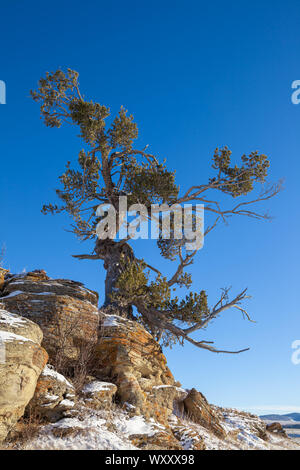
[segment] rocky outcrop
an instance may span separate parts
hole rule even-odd
[[[44,418],[50,422],[55,422],[69,415],[69,412],[73,410],[75,403],[75,393],[73,385],[62,375],[56,372],[52,366],[47,365],[42,372],[38,380],[33,398],[28,405],[26,410],[28,415],[36,416],[40,418]]]
[[[123,404],[134,414],[142,414],[147,417],[153,417],[160,421],[165,421],[173,411],[173,401],[182,400],[185,395],[185,391],[179,387],[167,365],[166,359],[159,345],[153,338],[139,323],[114,315],[109,315],[100,312],[101,318],[100,322],[101,326],[98,344],[95,349],[95,364],[98,376],[113,382],[118,386],[117,399]]]
[[[3,309],[0,303],[0,330],[3,332],[8,332],[12,334],[21,336],[26,338],[31,341],[40,345],[43,339],[43,335],[42,331],[38,325],[31,321],[26,319],[19,315],[14,314]]]
[[[40,346],[42,339],[42,333],[39,327],[35,324],[27,319],[11,314],[0,307],[0,441],[4,440],[9,432],[23,414],[26,406],[33,396],[38,378],[46,363],[48,358],[46,351]]]
[[[279,434],[280,434],[286,437],[287,436],[286,432],[282,426],[279,422],[276,422],[269,424],[266,426],[266,430],[272,433]]]
[[[166,430],[162,430],[151,435],[131,435],[130,438],[131,442],[137,447],[142,450],[184,450],[184,449],[180,442],[167,428]]]
[[[77,360],[84,345],[96,340],[99,320],[97,305],[98,301],[98,294],[85,288],[81,283],[63,279],[50,279],[42,269],[33,272],[17,275],[6,274],[4,282],[0,289],[0,300],[9,312],[19,314],[33,321],[40,326],[44,334],[43,347],[47,350],[52,364],[61,366],[61,362],[67,361],[71,367],[73,361]]]
[[[91,379],[82,389],[82,393],[84,400],[88,405],[90,407],[97,410],[106,409],[110,409],[112,405],[113,399],[117,391],[117,386],[112,383],[95,380]]]
[[[172,429],[173,433],[176,438],[181,444],[183,449],[196,450],[205,450],[206,448],[204,440],[201,436],[199,432],[190,425],[185,424],[181,423],[177,423]]]
[[[194,388],[189,391],[189,392],[186,398],[183,400],[184,410],[187,417],[196,423],[197,423],[211,431],[215,434],[220,437],[225,437],[225,432],[220,423],[219,419],[217,415],[209,404],[204,396]]]
[[[20,336],[41,350],[40,346],[41,342],[49,354],[51,366],[44,367],[45,361],[40,360],[34,376],[28,379],[31,387],[18,414],[11,423],[23,414],[25,405],[27,414],[33,414],[51,423],[55,423],[62,419],[73,419],[82,405],[95,413],[112,409],[113,402],[121,406],[129,416],[155,423],[155,430],[146,436],[142,433],[134,433],[128,437],[135,447],[147,449],[174,449],[181,450],[187,448],[200,450],[205,447],[197,430],[190,430],[182,423],[173,428],[167,423],[174,411],[180,416],[193,421],[221,438],[226,435],[219,418],[202,394],[194,389],[186,391],[174,379],[160,346],[141,324],[107,312],[97,308],[98,297],[96,293],[85,288],[81,283],[62,279],[51,280],[43,270],[39,270],[19,275],[4,274],[0,291],[0,301],[10,313],[4,318],[7,334]],[[64,376],[56,372],[57,368],[71,376],[78,392],[77,409],[73,386]],[[80,381],[76,380],[76,371],[80,374]],[[61,433],[61,426],[57,426],[57,432]]]
[[[20,313],[40,326],[44,335],[43,344],[49,355],[50,361],[56,368],[70,372],[77,367],[81,352],[85,344],[91,344],[93,360],[93,374],[97,380],[112,382],[117,388],[116,399],[133,414],[142,414],[148,417],[153,417],[162,423],[172,414],[174,403],[182,401],[186,393],[175,380],[167,365],[166,360],[159,345],[141,324],[121,317],[100,312],[101,324],[99,330],[99,313],[97,307],[98,298],[97,294],[87,289],[80,283],[62,279],[50,279],[42,269],[19,275],[6,274],[0,293],[0,299],[4,304],[6,309],[13,313]],[[105,402],[99,395],[95,398],[89,397],[93,406],[98,407]],[[41,377],[40,389],[46,388],[45,379]],[[37,403],[44,398],[40,395],[35,405],[41,408]],[[111,402],[111,397],[106,399]]]

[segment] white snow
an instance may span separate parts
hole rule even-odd
[[[173,388],[173,386],[171,385],[161,385],[157,386],[154,386],[151,388],[156,389],[169,388]]]
[[[9,313],[6,311],[2,309],[0,309],[0,323],[9,325],[10,326],[18,326],[23,324],[27,321],[23,318],[15,314]]]
[[[21,294],[25,294],[24,293],[23,291],[15,291],[7,295],[0,298],[0,300],[2,299],[6,299],[5,300],[9,298],[14,297]]]
[[[110,390],[113,384],[106,382],[98,381],[94,381],[90,383],[84,386],[84,387],[82,390],[83,393],[86,394],[90,393],[94,393],[106,390]]]
[[[43,292],[23,292],[31,295],[56,295],[55,293],[47,291]]]
[[[125,402],[124,405],[127,409],[132,410],[136,408],[134,405],[130,404],[127,402]]]
[[[118,432],[112,432],[107,429],[106,424],[107,420],[102,418],[100,412],[93,411],[86,411],[85,415],[83,419],[73,418],[65,418],[54,424],[48,425],[42,428],[38,436],[26,445],[26,449],[31,450],[99,450],[138,450],[128,439]],[[52,432],[55,428],[63,430],[73,429],[75,432],[63,437],[57,437]]]
[[[0,345],[2,341],[3,343],[8,342],[16,341],[23,342],[29,342],[33,343],[34,342],[28,339],[20,335],[19,335],[9,332],[4,331],[0,331]]]
[[[55,371],[53,367],[47,364],[42,372],[42,375],[46,376],[50,376],[61,382],[66,384],[69,387],[73,389],[73,385],[61,374]]]
[[[58,397],[60,396],[47,394],[43,397],[50,402],[53,402],[58,400],[60,398]],[[45,404],[44,406],[46,406]]]
[[[148,421],[142,416],[130,417],[127,412],[119,408],[108,411],[95,411],[83,405],[81,401],[77,406],[78,417],[64,418],[56,423],[41,427],[39,434],[25,446],[26,449],[53,450],[139,450],[130,441],[130,436],[135,435],[153,436],[158,432],[167,429],[163,425],[156,423],[153,419]],[[218,438],[210,431],[188,420],[180,419],[173,414],[166,425],[171,426],[180,438],[181,444],[185,450],[191,450],[195,442],[203,440],[207,450],[246,450],[257,449],[261,450],[292,449],[300,449],[295,442],[269,433],[267,442],[256,435],[257,431],[256,426],[261,424],[259,418],[241,414],[234,410],[223,410],[225,420],[224,427],[227,434],[224,439]]]
[[[158,386],[153,386],[152,389],[157,389],[170,388],[174,388],[178,391],[185,393],[186,393],[188,392],[184,389],[183,388],[172,385],[160,385]]]
[[[105,315],[105,318],[103,323],[103,327],[111,327],[118,326],[119,324],[119,320],[122,318],[116,315]]]
[[[127,437],[131,435],[138,434],[153,436],[155,433],[155,427],[153,426],[154,422],[146,422],[144,416],[134,416],[134,417],[127,419],[122,418],[114,420],[117,426],[119,431]]]
[[[61,401],[59,405],[61,406],[65,406],[69,408],[73,408],[75,405],[76,404],[72,401],[68,399],[65,399]]]
[[[14,297],[22,294],[31,295],[55,295],[55,293],[49,292],[43,292],[39,293],[35,292],[19,291],[15,291],[7,295],[0,298],[0,300],[1,302],[1,299],[6,300],[6,299]]]

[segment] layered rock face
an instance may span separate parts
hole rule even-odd
[[[29,415],[34,415],[40,418],[45,418],[50,422],[55,422],[69,415],[69,412],[73,410],[75,403],[75,393],[73,385],[62,375],[56,372],[53,367],[47,365],[43,370],[37,382],[35,392],[33,397],[27,406],[26,410]]]
[[[31,320],[40,326],[44,334],[43,346],[48,352],[51,363],[56,364],[60,361],[69,361],[70,366],[72,360],[77,361],[82,344],[96,340],[99,320],[97,305],[98,301],[98,294],[85,288],[82,283],[61,279],[51,280],[42,269],[24,274],[18,275],[6,274],[5,279],[0,288],[0,300],[9,312],[19,314]]]
[[[276,422],[269,424],[266,426],[266,430],[273,433],[278,434],[280,434],[284,436],[287,436],[286,432],[282,426],[279,422]]]
[[[186,415],[189,418],[193,421],[214,432],[217,436],[221,437],[225,437],[225,432],[221,425],[218,417],[209,404],[203,394],[199,392],[194,388],[189,391],[187,397],[183,401],[183,408]]]
[[[195,449],[203,449],[204,445],[198,432],[189,430],[180,419],[174,429],[170,420],[174,411],[183,418],[189,418],[223,439],[224,433],[220,420],[203,395],[194,389],[186,392],[174,379],[160,346],[141,324],[97,309],[98,297],[96,293],[85,288],[81,283],[62,279],[51,280],[44,271],[39,270],[19,275],[3,274],[0,286],[0,300],[7,311],[4,317],[6,332],[9,336],[8,361],[1,375],[8,378],[7,364],[11,367],[13,374],[10,382],[3,378],[4,389],[0,389],[0,440],[23,414],[25,406],[28,413],[33,413],[52,423],[76,416],[76,404],[100,412],[111,408],[113,401],[120,405],[133,417],[149,420],[158,426],[152,435],[132,434],[129,439],[136,447],[148,449],[183,449],[182,442],[186,442]],[[57,368],[75,379],[78,372],[84,379],[80,387],[76,384],[78,395],[76,400],[73,385],[57,372]],[[5,408],[1,399],[6,387],[11,391],[8,400],[10,405],[16,404],[11,414],[7,417],[12,408]],[[49,355],[49,362],[56,367],[45,366],[48,354],[40,347],[41,341]],[[19,392],[16,384],[19,379]],[[3,409],[5,418],[1,417]]]
[[[164,422],[173,411],[173,402],[182,400],[187,394],[175,380],[167,365],[167,361],[161,350],[160,346],[146,330],[136,322],[114,315],[108,315],[100,311],[100,331],[98,343],[95,349],[95,362],[98,375],[116,384],[118,388],[117,393],[118,398],[133,414],[142,414],[148,417],[153,417]]]
[[[47,361],[48,356],[45,350],[40,346],[42,339],[42,333],[40,329],[37,325],[30,321],[17,315],[12,315],[0,307],[0,442],[4,439],[19,419],[23,415],[26,406],[33,396],[35,391],[37,380]]]

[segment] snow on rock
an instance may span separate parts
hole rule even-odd
[[[17,334],[5,331],[0,331],[0,344],[3,343],[14,341],[27,342],[33,342],[27,338],[26,338],[23,336],[17,335]]]
[[[44,334],[43,345],[47,351],[50,361],[54,362],[59,348],[65,360],[73,360],[79,357],[79,344],[84,345],[96,341],[99,321],[98,306],[98,294],[87,289],[83,289],[81,284],[71,280],[61,279],[51,280],[42,269],[19,275],[13,275],[7,276],[0,292],[0,302],[6,310],[15,314],[19,314],[39,325]]]
[[[23,291],[15,291],[11,293],[7,295],[6,295],[3,297],[1,297],[1,300],[8,300],[6,299],[11,298],[17,296],[21,294],[25,294],[24,293]]]
[[[102,409],[107,409],[111,408],[113,402],[113,398],[117,391],[117,386],[112,383],[99,381],[97,380],[92,380],[90,383],[86,384],[82,390],[82,393],[86,401],[88,401],[90,407],[101,410]]]
[[[56,371],[55,371],[54,367],[48,364],[47,364],[42,372],[42,376],[46,376],[51,377],[56,380],[60,382],[65,383],[68,387],[73,388],[73,385],[61,374]]]
[[[166,425],[159,424],[152,419],[147,421],[143,416],[131,416],[121,408],[116,408],[107,412],[103,410],[99,411],[79,406],[77,418],[65,418],[56,423],[42,427],[37,437],[25,445],[27,449],[94,450],[139,450],[139,448],[148,449],[172,449],[177,441],[177,448],[184,450],[251,450],[300,449],[298,445],[290,439],[282,438],[268,434],[265,440],[257,434],[261,424],[259,418],[233,410],[226,410],[218,409],[220,414],[224,416],[226,431],[226,438],[220,438],[200,425],[187,420],[183,420],[173,415]]]
[[[74,401],[67,399],[65,399],[61,401],[60,404],[61,407],[65,407],[69,409],[74,407],[75,405]]]
[[[98,381],[94,381],[85,385],[83,389],[82,388],[82,393],[86,394],[98,392],[103,391],[110,390],[112,386],[114,386],[115,385],[107,382]]]
[[[12,326],[18,326],[22,324],[26,323],[26,320],[20,316],[18,315],[7,312],[7,311],[0,308],[0,324],[4,324]]]
[[[51,365],[47,365],[42,372],[37,382],[35,393],[28,406],[31,412],[33,412],[42,418],[46,418],[49,422],[55,422],[64,417],[75,407],[75,393],[73,385],[61,374],[56,371]]]
[[[115,419],[115,424],[125,437],[132,435],[137,435],[135,434],[153,436],[156,432],[155,428],[155,424],[154,420],[150,420],[150,422],[146,422],[144,416],[135,416],[131,418],[127,419],[122,416],[122,417]]]
[[[107,419],[103,418],[103,414],[95,411],[90,411],[86,410],[85,414],[80,419],[76,418],[66,418],[54,424],[45,426],[42,428],[37,437],[26,445],[26,450],[118,450],[138,450],[119,430],[112,431],[108,429],[108,423]]]
[[[105,327],[115,327],[119,326],[119,323],[122,318],[116,315],[111,315],[105,314],[104,317],[102,326]]]

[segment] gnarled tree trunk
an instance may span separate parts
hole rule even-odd
[[[119,315],[131,318],[132,308],[124,307],[119,304],[111,298],[112,293],[117,289],[116,285],[126,263],[131,263],[134,259],[133,251],[129,244],[120,242],[115,242],[112,240],[108,239],[106,240],[97,240],[95,248],[95,252],[100,258],[104,260],[104,267],[106,271],[105,288],[105,299],[103,307],[108,311],[112,310],[117,311]]]

